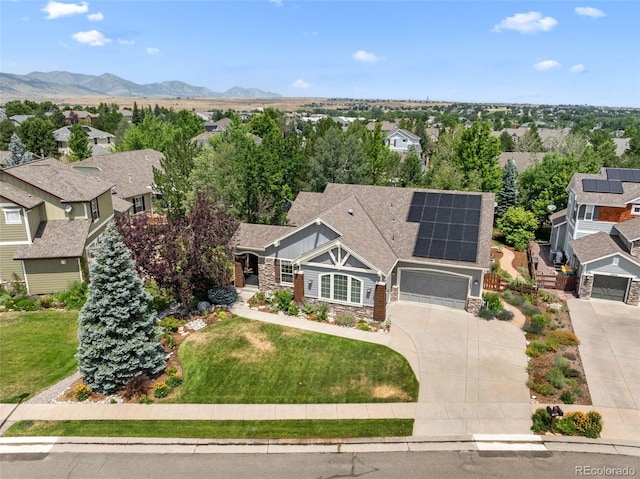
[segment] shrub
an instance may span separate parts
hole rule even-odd
[[[291,303],[293,298],[293,294],[289,291],[285,290],[279,290],[274,292],[274,301],[276,304],[278,309],[282,311],[287,311]]]
[[[555,425],[556,426],[556,430],[566,435],[572,435],[570,436],[576,435],[576,431],[575,426],[572,420],[567,417],[563,418],[558,418]]]
[[[563,330],[558,330],[550,333],[550,335],[556,339],[560,345],[579,345],[580,343],[578,339],[574,334],[569,331]]]
[[[68,286],[67,289],[57,293],[56,296],[57,300],[64,304],[66,310],[77,310],[81,309],[85,302],[88,291],[87,285],[83,282],[75,281]]]
[[[169,292],[165,289],[158,286],[155,280],[150,280],[145,286],[145,290],[152,296],[152,300],[150,304],[150,308],[157,312],[162,312],[169,308],[174,299]]]
[[[564,391],[563,391],[560,397],[564,404],[573,404],[575,400],[573,395],[570,391],[566,390]]]
[[[329,309],[327,304],[325,303],[320,303],[318,306],[317,310],[318,318],[320,321],[326,321],[328,317],[328,313]]]
[[[528,301],[525,301],[522,309],[525,316],[530,317],[540,313],[540,309],[539,308]]]
[[[40,308],[42,308],[46,309],[51,307],[54,301],[54,297],[48,295],[47,296],[43,296],[38,299]]]
[[[506,302],[510,304],[515,306],[519,306],[523,304],[524,302],[524,298],[519,294],[507,289],[503,294],[503,296]]]
[[[355,326],[356,322],[356,318],[354,316],[347,314],[341,314],[336,317],[335,322],[339,325],[345,327],[351,327]]]
[[[544,432],[549,430],[551,426],[551,418],[547,411],[542,408],[538,408],[532,416],[532,421],[531,432],[537,433]]]
[[[151,404],[154,402],[153,399],[152,399],[147,396],[144,396],[140,398],[138,402],[140,404]]]
[[[363,331],[369,331],[369,326],[367,322],[365,321],[359,321],[357,327],[359,329]]]
[[[601,415],[595,411],[590,411],[588,414],[581,411],[577,411],[567,414],[562,422],[571,422],[576,435],[577,434],[591,438],[596,438],[601,433],[603,424]]]
[[[84,384],[79,384],[74,390],[74,395],[78,401],[84,401],[88,399],[92,394],[92,390],[88,385]]]
[[[157,398],[163,398],[168,396],[172,389],[166,382],[159,382],[154,385],[154,397]]]
[[[123,393],[123,397],[127,400],[130,400],[137,397],[142,397],[146,396],[150,386],[151,380],[145,375],[141,375],[131,379],[126,385]]]
[[[219,319],[221,320],[225,320],[227,319],[229,315],[228,313],[224,311],[221,311],[217,313]]]
[[[531,318],[531,322],[535,325],[541,330],[543,330],[549,323],[551,319],[548,315],[538,313],[540,314],[534,314]]]
[[[293,302],[291,302],[288,307],[287,312],[288,315],[294,316],[298,315],[299,311],[299,307],[297,303]]]
[[[557,339],[553,337],[547,337],[544,343],[547,351],[553,351],[553,352],[557,351],[559,347],[559,343]]]
[[[267,303],[265,293],[262,291],[260,291],[257,293],[248,300],[249,304],[253,306],[263,305]]]
[[[569,369],[569,361],[563,357],[561,356],[556,356],[554,359],[554,366],[559,368],[563,373],[566,377],[566,373]]]
[[[549,384],[544,382],[528,381],[527,386],[533,391],[543,396],[550,396],[555,394],[556,390]]]
[[[591,438],[595,438],[599,436],[602,430],[603,424],[603,420],[601,414],[595,411],[589,411],[587,414],[589,421],[589,425],[585,431],[585,436]]]
[[[541,334],[542,330],[536,325],[529,321],[527,321],[524,326],[523,329],[525,332],[537,335]]]
[[[220,305],[229,306],[233,304],[237,299],[238,295],[237,291],[234,286],[219,286],[211,289],[207,291],[207,296],[210,302],[214,305]]]
[[[29,298],[21,298],[14,302],[14,309],[21,311],[35,311],[39,309],[39,303],[36,301]]]
[[[526,349],[526,354],[532,358],[539,357],[539,356],[547,351],[547,348],[545,344],[541,342],[535,341],[529,344],[529,345]]]
[[[500,294],[495,292],[487,292],[483,293],[482,297],[485,302],[485,307],[490,310],[497,312],[501,311],[505,308],[500,298]]]
[[[313,314],[316,310],[316,306],[310,303],[305,303],[301,308],[303,313],[307,315],[309,315]]]
[[[180,375],[176,374],[171,374],[173,375],[169,375],[169,377],[166,382],[166,383],[170,388],[174,388],[182,384],[183,380],[183,379]]]
[[[478,317],[489,320],[494,319],[495,315],[494,311],[491,310],[486,308],[482,308],[478,313]]]
[[[165,332],[172,333],[176,333],[179,328],[181,324],[181,320],[178,319],[172,316],[168,316],[159,321],[159,326],[162,327]]]
[[[514,313],[510,311],[506,310],[504,310],[497,313],[496,318],[499,320],[508,321],[513,319],[514,317]]]
[[[566,379],[562,371],[558,366],[554,366],[546,373],[545,377],[554,387],[560,389],[565,386]]]

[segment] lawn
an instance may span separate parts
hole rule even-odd
[[[4,436],[71,436],[94,437],[162,437],[185,438],[312,438],[408,436],[412,434],[414,419],[361,419],[359,420],[263,420],[255,421],[227,420],[201,421],[179,420],[156,420],[138,421],[116,420],[72,421],[21,421],[11,426]]]
[[[188,337],[179,347],[179,356],[185,382],[166,401],[178,403],[339,403],[416,401],[418,394],[418,382],[405,358],[384,346],[238,318],[218,322]]]
[[[77,313],[64,311],[47,311],[43,312],[8,312],[0,314],[0,388],[0,403],[16,403],[21,398],[26,399],[73,373],[77,367],[74,355],[77,349]]]

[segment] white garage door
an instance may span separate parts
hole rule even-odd
[[[449,275],[441,273],[422,271],[405,270],[400,272],[400,285],[399,300],[429,303],[463,309],[466,307],[469,283],[468,278]]]

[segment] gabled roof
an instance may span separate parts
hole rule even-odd
[[[0,182],[0,197],[5,198],[11,202],[23,207],[27,209],[31,209],[43,203],[43,199],[34,196],[17,188],[12,185],[5,182]]]
[[[623,245],[617,241],[614,237],[602,232],[598,232],[572,241],[572,247],[575,254],[581,264],[592,262],[603,258],[615,255],[620,255],[640,265],[640,260],[635,258],[626,251]]]
[[[111,138],[116,138],[112,133],[102,131],[92,127],[86,125],[82,125],[83,130],[87,133],[87,137],[90,139],[94,139],[96,138],[100,139]],[[65,126],[53,132],[54,137],[57,142],[68,142],[71,136],[71,126]]]
[[[291,232],[295,231],[296,228],[288,226],[282,226],[255,224],[245,223],[241,223],[234,234],[232,242],[240,248],[250,249],[263,251],[267,246],[275,241],[279,238]]]
[[[143,195],[151,192],[151,186],[154,182],[153,173],[153,167],[160,169],[160,161],[163,157],[162,153],[152,149],[144,149],[90,157],[82,161],[72,164],[72,168],[76,171],[87,174],[105,183],[115,185],[115,194],[121,198],[130,198]]]
[[[309,192],[299,192],[287,214],[290,225],[299,226],[305,223],[309,218],[309,211],[319,211],[317,208],[318,202],[322,201],[323,193]]]
[[[553,226],[557,226],[566,222],[567,221],[566,216],[567,210],[566,208],[564,209],[556,212],[550,215],[549,218]]]
[[[636,183],[624,181],[622,183],[623,194],[595,192],[585,192],[583,186],[583,179],[592,179],[607,180],[607,168],[602,168],[599,173],[593,174],[575,173],[572,178],[567,187],[567,192],[575,188],[576,194],[577,202],[581,204],[590,204],[604,206],[626,207],[628,203],[638,199],[640,196],[640,183]]]
[[[73,220],[61,220],[41,222],[37,231],[34,237],[33,244],[18,247],[13,257],[14,260],[57,258],[75,258],[83,255],[85,245],[91,222],[84,219],[75,219]]]
[[[74,170],[71,166],[52,158],[39,159],[26,164],[7,168],[2,170],[2,174],[8,175],[58,198],[63,202],[81,202],[90,201],[111,188],[115,184],[98,179],[90,179],[84,174]]]
[[[613,229],[617,230],[618,234],[626,239],[631,242],[640,240],[640,217],[635,218],[615,224]]]
[[[381,131],[384,132],[388,132],[392,130],[397,128],[399,126],[395,123],[384,120],[380,122],[381,126]],[[369,131],[374,131],[377,123],[379,122],[375,121],[374,121],[372,122],[367,123],[366,128]]]
[[[395,128],[387,134],[387,139],[395,135],[397,135],[411,140],[415,142],[419,142],[420,141],[420,137],[406,130],[399,128]]]
[[[498,164],[502,167],[506,166],[509,159],[513,159],[517,171],[521,172],[541,161],[544,157],[544,153],[534,152],[503,152],[499,155]]]

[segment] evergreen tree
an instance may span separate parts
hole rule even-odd
[[[503,131],[500,136],[499,138],[501,143],[501,148],[503,152],[514,152],[516,148],[515,142],[514,141],[512,137],[507,131]]]
[[[512,159],[509,159],[505,167],[502,179],[502,187],[498,196],[498,203],[496,212],[498,218],[502,217],[509,208],[517,205],[518,188],[517,185],[517,171],[514,163]]]
[[[160,332],[156,324],[157,318],[149,306],[151,297],[143,288],[143,283],[136,270],[130,253],[115,226],[111,223],[104,232],[96,250],[95,261],[91,266],[88,298],[79,315],[79,344],[76,356],[78,367],[87,385],[97,392],[110,394],[125,386],[128,381],[142,375],[154,378],[165,368],[166,356],[159,340]]]
[[[6,119],[0,122],[0,151],[7,151],[11,140],[12,135],[16,132],[16,128],[13,122],[8,119]]]
[[[11,134],[11,139],[9,143],[9,155],[5,161],[5,167],[15,166],[27,163],[34,159],[32,153],[29,152],[16,133]]]
[[[83,126],[79,123],[75,123],[70,128],[70,136],[68,144],[70,151],[70,156],[73,161],[79,161],[87,158],[91,155],[92,151],[89,145],[87,133],[84,131]]]

